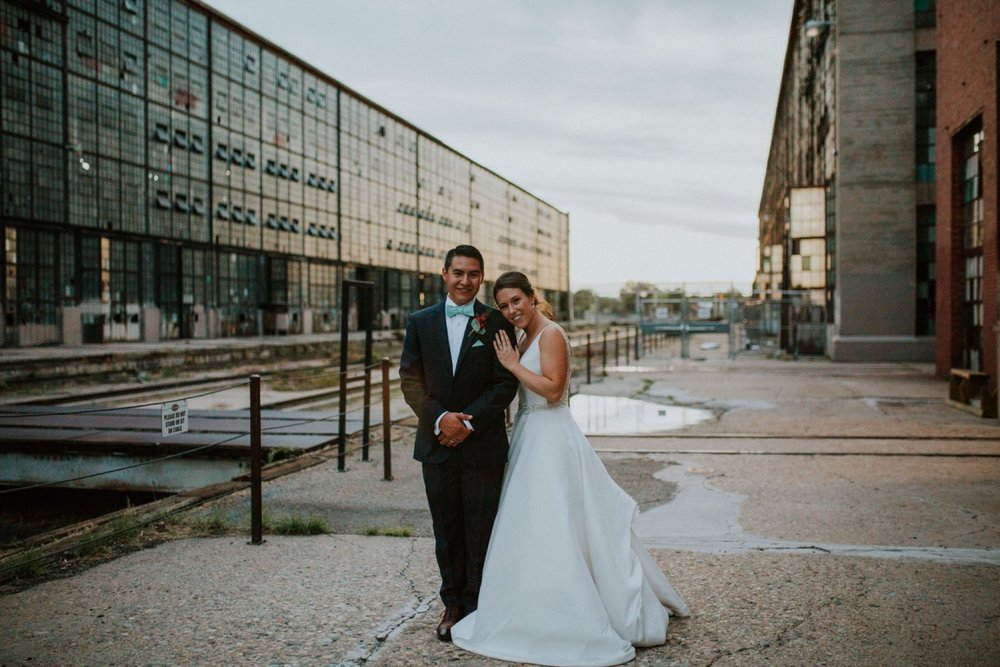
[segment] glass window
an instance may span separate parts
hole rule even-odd
[[[962,331],[962,353],[964,367],[976,371],[982,370],[983,330],[983,300],[982,291],[983,269],[983,195],[982,172],[982,147],[984,136],[981,117],[974,121],[955,138],[956,148],[962,160],[959,176],[961,187],[960,198],[956,218],[961,221],[963,242],[962,265],[963,270]]]
[[[916,177],[918,182],[934,182],[936,178],[936,116],[935,112],[936,98],[935,88],[936,66],[936,57],[933,51],[926,52],[920,51],[915,54],[916,67],[915,116],[916,148]]]
[[[935,335],[936,247],[936,208],[932,206],[917,206],[917,277],[916,326],[917,335]]]
[[[935,14],[936,4],[936,0],[914,0],[914,23],[916,28],[930,28],[936,26],[936,18]]]

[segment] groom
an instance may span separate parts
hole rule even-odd
[[[508,448],[505,411],[516,393],[518,380],[498,363],[492,342],[496,332],[503,328],[514,341],[514,329],[499,312],[475,300],[484,279],[484,261],[478,248],[461,244],[447,253],[442,274],[448,295],[445,302],[417,311],[409,317],[400,364],[401,387],[406,401],[419,418],[413,457],[422,463],[424,483],[433,522],[436,557],[442,580],[440,594],[446,610],[436,630],[438,640],[451,641],[451,627],[477,607],[482,571],[494,519],[497,512]]]

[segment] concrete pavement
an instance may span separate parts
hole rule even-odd
[[[626,367],[577,390],[710,409],[714,419],[669,435],[590,438],[614,476],[644,509],[636,528],[692,609],[692,617],[672,622],[667,645],[638,651],[637,665],[929,664],[1000,665],[1000,425],[945,406],[945,383],[932,378],[930,366],[910,364],[835,365],[824,361],[787,362],[748,357],[732,361],[706,351],[701,360],[680,360],[669,346],[643,358],[641,373]],[[264,507],[270,518],[323,516],[336,532],[316,537],[268,536],[265,545],[249,546],[244,535],[182,540],[119,558],[78,575],[0,597],[1,664],[146,664],[377,665],[502,664],[465,653],[432,638],[440,609],[429,524],[417,466],[410,458],[406,425],[396,426],[393,482],[381,481],[381,461],[351,460],[348,472],[338,473],[334,461],[271,481],[264,489]],[[248,497],[237,493],[197,511],[241,522],[248,511]],[[412,537],[365,536],[367,530],[408,527]]]

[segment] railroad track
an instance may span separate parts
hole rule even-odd
[[[11,404],[28,405],[110,407],[118,405],[136,405],[189,398],[246,384],[249,375],[244,372],[205,378],[186,378],[144,385],[119,387],[90,391],[83,387],[71,395],[46,396],[17,402]],[[325,405],[339,403],[339,386],[319,389],[293,398],[280,398],[262,403],[262,409],[312,409]],[[305,367],[284,371],[260,373],[265,387],[269,381],[286,380],[291,376],[309,377],[309,371],[314,370],[317,375],[324,373],[336,375],[338,371],[327,367]],[[348,369],[347,396],[349,403],[363,397],[364,385],[364,371],[357,369]],[[378,397],[381,390],[381,373],[376,369],[372,370],[372,395]],[[390,378],[390,391],[399,388],[399,378]]]

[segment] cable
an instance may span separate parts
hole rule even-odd
[[[65,479],[52,482],[42,482],[35,484],[0,490],[1,495],[38,488],[59,486],[68,483],[114,473],[184,456],[208,449],[250,435],[250,433],[244,432],[223,440],[165,456],[121,467],[72,478]],[[320,418],[290,423],[284,423],[260,429],[263,432],[326,421],[348,414],[338,412],[333,415],[329,415]],[[373,404],[361,407],[371,408]]]
[[[207,498],[199,502],[186,505],[169,510],[164,513],[111,532],[103,533],[87,540],[26,560],[19,560],[12,564],[0,567],[0,574],[20,568],[32,563],[51,559],[61,554],[79,549],[95,543],[109,539],[165,519],[169,517],[191,509],[215,498]],[[365,448],[363,443],[345,451],[344,456],[355,453]],[[331,453],[328,459],[339,458],[340,454]],[[248,482],[241,489],[250,486]]]
[[[139,467],[171,459],[177,458],[223,444],[251,434],[248,433],[240,433],[227,439],[158,458],[144,461],[126,466],[53,482],[43,482],[35,484],[17,487],[10,489],[0,490],[0,495],[44,487],[58,486],[67,483],[91,478]]]

